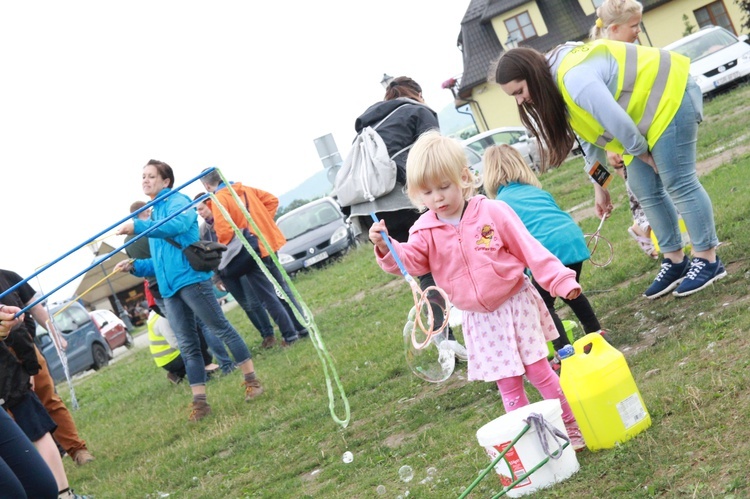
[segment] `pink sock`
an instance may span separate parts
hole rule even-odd
[[[555,398],[559,399],[562,409],[562,421],[567,424],[575,422],[575,418],[560,385],[559,377],[554,372],[546,359],[542,359],[532,364],[525,366],[527,378],[538,390],[544,399],[551,399]]]
[[[497,381],[497,385],[500,392],[506,413],[527,405],[529,404],[529,402],[524,389],[523,380],[523,376],[515,376],[513,377],[501,379]]]

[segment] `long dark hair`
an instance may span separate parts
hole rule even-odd
[[[519,106],[519,113],[523,125],[539,138],[543,167],[547,165],[547,158],[551,166],[559,166],[567,157],[575,140],[575,135],[567,119],[567,108],[554,80],[545,56],[536,50],[524,47],[520,47],[508,51],[500,57],[495,68],[494,80],[499,84],[525,80],[533,103],[526,102]]]
[[[384,100],[387,101],[402,97],[413,99],[419,101],[423,101],[421,93],[422,93],[422,88],[417,82],[410,78],[405,76],[401,76],[393,79],[389,84],[385,94]]]

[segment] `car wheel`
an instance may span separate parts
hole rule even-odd
[[[126,348],[130,349],[134,347],[134,339],[130,332],[126,332],[126,337],[125,344]]]
[[[97,343],[92,346],[92,355],[94,362],[92,367],[94,370],[98,370],[108,365],[109,359],[107,353],[105,349],[102,345]]]

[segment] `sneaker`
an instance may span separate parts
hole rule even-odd
[[[581,433],[580,429],[577,423],[566,423],[565,426],[566,431],[570,439],[570,443],[573,448],[575,452],[580,452],[586,448],[586,445]]]
[[[203,419],[211,413],[211,408],[209,404],[203,400],[199,402],[193,402],[191,405],[191,412],[188,418],[188,421],[193,422],[197,422]]]
[[[715,263],[710,263],[705,259],[696,257],[691,260],[689,271],[688,269],[685,277],[682,282],[673,293],[674,296],[681,297],[690,295],[703,289],[713,282],[722,278],[727,275],[726,271],[718,256]]]
[[[95,459],[93,455],[86,448],[82,448],[70,456],[77,465],[81,466],[90,462]]]
[[[259,380],[255,379],[249,382],[243,382],[243,386],[245,387],[245,401],[247,402],[256,397],[262,394],[264,390]]]
[[[166,376],[168,380],[169,381],[173,384],[176,385],[182,382],[183,380],[184,379],[175,374],[171,372],[168,372]]]
[[[455,340],[443,340],[442,344],[446,345],[449,349],[453,351],[457,360],[466,362],[468,359],[468,354],[466,348],[457,341]]]
[[[261,348],[265,349],[269,349],[276,345],[276,340],[275,336],[267,336],[269,337],[264,337],[262,343]]]
[[[674,263],[668,258],[663,258],[661,265],[661,269],[653,282],[643,295],[645,297],[649,299],[656,299],[668,293],[678,286],[682,281],[689,268],[689,259],[685,256],[683,260],[679,265]]]

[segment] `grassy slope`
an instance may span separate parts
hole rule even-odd
[[[329,267],[300,276],[294,283],[314,313],[316,324],[339,372],[353,412],[350,425],[342,430],[330,417],[323,371],[310,339],[290,349],[259,350],[260,337],[237,308],[227,314],[251,345],[257,370],[267,394],[249,404],[243,402],[239,374],[211,381],[208,390],[215,414],[200,424],[187,424],[188,386],[171,386],[144,349],[91,377],[75,382],[80,408],[74,415],[81,433],[98,459],[81,469],[65,460],[71,484],[77,491],[101,498],[126,497],[246,497],[372,497],[381,484],[389,497],[456,497],[489,462],[474,436],[481,425],[504,414],[495,385],[465,380],[465,365],[459,365],[450,380],[440,385],[427,384],[414,377],[405,365],[400,331],[411,300],[406,284],[378,269],[367,246]],[[646,258],[624,231],[631,221],[622,183],[616,180],[612,191],[618,208],[602,230],[614,245],[615,261],[604,270],[586,265],[582,282],[614,345],[624,351],[654,423],[650,429],[617,449],[579,454],[580,473],[535,497],[747,497],[750,493],[746,467],[750,453],[748,358],[748,279],[750,268],[747,259],[750,188],[746,180],[750,156],[740,156],[702,178],[713,200],[721,246],[719,253],[731,274],[712,289],[682,300],[670,297],[650,303],[639,297],[656,272],[659,263]],[[745,139],[750,88],[744,87],[707,104],[707,119],[700,132],[699,151],[704,158],[714,156],[716,147]],[[565,209],[590,200],[591,188],[580,173],[580,162],[573,161],[543,176],[543,182]],[[498,481],[490,475],[475,490],[471,497],[488,497],[500,489]],[[414,479],[407,484],[399,479],[398,469],[406,464],[414,469]],[[598,221],[589,218],[581,222],[585,232],[594,230]],[[348,450],[354,454],[353,463],[343,464],[341,455]],[[539,400],[535,389],[527,388],[532,400]],[[68,400],[67,387],[59,386],[61,394]],[[432,479],[426,474],[429,467],[437,469]],[[336,414],[343,415],[342,405],[337,401]]]

